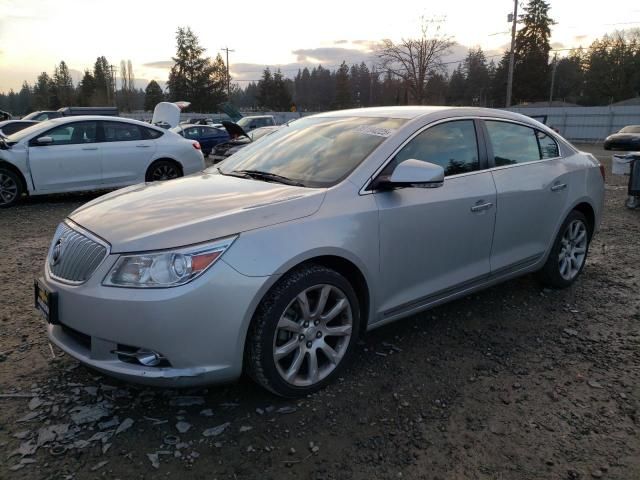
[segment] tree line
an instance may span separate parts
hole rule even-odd
[[[165,90],[153,79],[144,91],[136,88],[131,62],[121,61],[119,89],[116,84],[115,69],[104,56],[98,57],[92,69],[86,69],[80,82],[74,86],[66,63],[62,60],[51,75],[43,71],[32,85],[25,81],[18,92],[0,93],[0,108],[18,115],[40,109],[54,109],[67,105],[90,106],[117,105],[122,111],[151,110],[160,101],[190,100],[192,112],[215,112],[227,100],[242,109],[319,111],[355,107],[416,104],[504,107],[510,52],[506,51],[501,57],[489,59],[481,48],[472,48],[452,71],[450,63],[442,62],[455,41],[442,31],[443,22],[423,19],[421,35],[396,42],[384,39],[375,53],[376,61],[369,65],[363,62],[351,65],[344,62],[334,70],[320,66],[300,69],[293,78],[286,78],[280,69],[265,68],[260,80],[242,86],[233,83],[229,98],[227,92],[227,66],[219,54],[213,59],[205,54],[206,50],[190,27],[178,28],[176,35],[176,51]],[[604,105],[640,96],[640,30],[614,32],[596,40],[588,47],[573,49],[560,58],[550,47],[551,29],[555,23],[549,14],[550,4],[544,0],[529,0],[519,18],[514,54],[513,104],[560,100],[581,105]]]

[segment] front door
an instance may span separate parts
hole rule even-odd
[[[100,188],[101,182],[101,153],[99,145],[96,141],[97,133],[97,121],[82,121],[80,122],[66,123],[47,131],[30,141],[29,146],[29,161],[36,192],[62,192]],[[51,137],[53,143],[42,145],[36,140],[41,137]]]
[[[476,126],[473,120],[459,120],[438,124],[428,128],[415,137],[401,149],[383,174],[389,174],[399,162],[412,158],[442,165],[446,174],[443,186],[436,188],[402,188],[389,191],[379,191],[374,194],[379,210],[380,244],[380,290],[377,297],[381,299],[379,315],[384,318],[413,309],[430,302],[434,299],[486,277],[490,272],[490,255],[495,216],[496,192],[491,173],[484,170],[485,157],[479,154]]]

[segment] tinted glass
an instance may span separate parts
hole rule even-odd
[[[142,140],[142,135],[140,129],[137,125],[120,122],[103,122],[104,134],[104,139],[106,142],[129,141]]]
[[[2,128],[3,133],[7,136],[19,131],[31,125],[27,123],[23,123],[15,122],[17,123],[13,123],[9,124]]]
[[[280,175],[312,187],[327,187],[335,184],[347,176],[355,168],[379,145],[398,128],[407,121],[403,119],[355,117],[310,117],[301,119],[281,128],[244,148],[219,165],[223,173],[228,173],[234,170],[256,170]],[[213,167],[210,171],[215,172],[217,167]]]
[[[535,130],[525,126],[506,122],[490,121],[485,121],[493,151],[496,166],[501,166],[540,160],[541,156]]]
[[[418,135],[407,144],[396,156],[394,160],[394,166],[407,159],[415,159],[436,164],[442,166],[445,171],[445,175],[452,175],[474,171],[479,169],[479,161],[475,128],[472,120],[462,120],[444,123],[429,128]]]
[[[555,158],[559,156],[559,149],[558,145],[554,139],[548,135],[542,132],[538,131],[536,133],[540,149],[541,157],[543,159]]]
[[[147,139],[155,139],[161,137],[163,134],[163,132],[154,129],[142,127],[140,127],[142,130],[144,134]]]
[[[200,129],[199,127],[191,127],[186,129],[185,128],[183,136],[186,138],[191,139],[196,139],[200,137],[199,133]]]
[[[82,122],[67,124],[51,129],[39,136],[40,137],[48,136],[52,138],[54,142],[50,145],[64,145],[77,144],[92,143],[96,141],[96,122],[90,121],[92,122]]]

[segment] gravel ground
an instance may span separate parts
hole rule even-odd
[[[43,322],[32,308],[32,279],[39,274],[53,230],[63,217],[93,196],[87,195],[61,196],[30,200],[15,209],[0,211],[0,439],[0,478],[143,478],[272,479],[290,478],[319,479],[411,478],[420,479],[640,479],[640,323],[639,268],[640,212],[625,209],[626,178],[607,176],[606,213],[582,277],[572,288],[561,291],[543,290],[529,275],[372,332],[361,341],[351,366],[337,383],[309,398],[293,402],[275,398],[244,379],[232,385],[183,391],[142,388],[116,381],[85,368],[48,345]],[[608,161],[609,155],[594,146],[583,146]]]

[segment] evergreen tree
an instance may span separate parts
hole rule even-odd
[[[345,62],[343,61],[335,75],[336,89],[334,105],[336,109],[342,109],[350,107],[351,97],[351,91],[349,79],[349,68]]]
[[[359,101],[359,106],[366,107],[370,106],[371,104],[372,81],[371,74],[366,64],[363,61],[358,68],[358,79]]]
[[[489,72],[486,58],[481,48],[479,47],[476,49],[471,49],[468,54],[463,64],[463,68],[465,79],[464,104],[478,106],[486,106],[489,87]]]
[[[34,86],[34,100],[33,105],[34,109],[39,110],[45,110],[50,108],[50,90],[51,80],[49,76],[46,72],[42,72],[37,78],[36,84]]]
[[[283,76],[279,68],[277,69],[273,75],[273,85],[272,100],[270,106],[273,109],[279,111],[287,111],[290,109],[292,102],[292,96],[290,92],[288,84],[289,82]]]
[[[467,83],[462,65],[459,65],[454,71],[451,76],[447,92],[447,104],[456,106],[467,105],[465,97],[465,94],[467,90]]]
[[[53,89],[58,102],[61,106],[72,106],[74,102],[74,89],[72,79],[70,75],[69,70],[65,62],[61,61],[59,65],[55,69],[53,77]]]
[[[20,115],[24,115],[32,111],[32,106],[31,104],[32,100],[32,92],[28,82],[24,81],[22,85],[21,89],[18,94],[18,102],[17,109],[16,113]]]
[[[96,89],[95,79],[90,71],[87,69],[85,71],[82,79],[78,85],[77,92],[77,104],[80,106],[90,106],[95,93]]]
[[[573,103],[578,103],[581,99],[583,92],[584,75],[583,68],[583,58],[582,49],[572,50],[568,56],[559,60],[556,69],[553,98],[556,99]]]
[[[491,78],[489,96],[490,97],[489,106],[496,108],[505,106],[506,100],[506,90],[510,57],[509,52],[505,52],[500,61],[493,71]]]
[[[269,67],[266,67],[264,71],[261,79],[258,84],[258,91],[257,102],[259,107],[270,108],[273,101],[274,81],[273,76]]]
[[[112,105],[114,100],[113,81],[113,76],[110,64],[104,56],[101,56],[96,59],[94,66],[93,73],[95,88],[90,104],[93,106],[101,106]]]
[[[153,111],[156,105],[164,100],[164,94],[159,84],[155,80],[151,80],[147,86],[144,93],[144,111]]]
[[[515,50],[516,60],[514,69],[513,92],[514,103],[521,102],[533,102],[548,99],[550,77],[549,62],[551,27],[554,23],[549,14],[549,4],[544,0],[529,0],[524,14],[520,16],[520,21],[524,26],[517,32]]]

